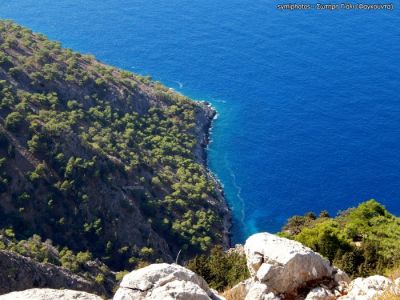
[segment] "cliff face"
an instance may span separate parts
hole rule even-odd
[[[207,249],[213,244],[228,244],[227,226],[230,214],[218,185],[206,168],[205,147],[208,141],[208,132],[215,112],[206,104],[192,101],[149,79],[102,64],[90,56],[78,54],[11,22],[1,20],[0,28],[0,228],[12,228],[19,239],[36,234],[52,240],[56,244],[77,251],[88,250],[115,269],[130,268],[142,261],[162,260],[171,261],[179,250],[187,257]]]

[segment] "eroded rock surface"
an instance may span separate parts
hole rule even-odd
[[[0,250],[0,294],[40,287],[58,289],[62,288],[67,289],[81,290],[98,294],[107,294],[106,290],[100,286],[77,275],[64,268],[56,266],[51,264],[39,263],[31,259],[12,252]]]
[[[290,299],[303,300],[374,300],[376,296],[390,294],[400,296],[400,279],[392,280],[378,275],[365,278],[358,278],[352,281],[346,273],[330,264],[327,260],[317,253],[297,242],[266,233],[257,233],[248,238],[245,244],[244,249],[251,278],[241,282],[232,288],[227,294],[233,299],[242,300],[265,300],[269,299],[278,300]]]
[[[320,286],[311,290],[308,294],[305,300],[332,300],[336,299],[336,297],[329,288],[321,287]]]
[[[392,292],[390,293],[397,294],[400,298],[400,287],[396,286],[395,281],[390,280],[390,279],[380,275],[376,275],[365,278],[357,278],[351,282],[348,290],[348,294],[337,299],[344,300],[368,300],[373,299],[378,296],[386,292],[387,293]]]
[[[247,259],[248,268],[255,281],[263,283],[268,286],[268,290],[277,294],[296,294],[296,290],[306,285],[310,282],[314,282],[326,278],[332,278],[333,270],[328,261],[319,254],[304,246],[298,242],[279,237],[275,235],[267,233],[260,233],[252,235],[246,242],[245,247],[245,252]]]
[[[116,300],[149,300],[164,299],[168,300],[177,299],[189,299],[198,300],[223,299],[210,289],[204,279],[193,272],[179,265],[162,263],[163,264],[154,264],[127,274],[123,279],[113,299]]]
[[[41,288],[33,288],[35,289],[30,289],[22,291],[14,292],[0,296],[0,300],[53,300],[57,299],[70,300],[102,300],[102,298],[96,295],[85,292],[80,291],[68,290],[60,290],[44,288],[40,289]]]

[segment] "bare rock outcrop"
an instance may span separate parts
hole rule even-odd
[[[102,300],[102,298],[96,295],[85,292],[72,290],[61,290],[44,288],[40,289],[35,287],[34,289],[30,289],[22,291],[14,292],[0,296],[0,300],[52,300],[56,299],[71,300]]]
[[[170,300],[175,299],[212,300],[223,299],[210,289],[204,279],[193,272],[179,265],[162,263],[163,264],[153,264],[144,268],[134,271],[124,276],[119,288],[114,296],[113,300],[152,300],[161,299]]]
[[[331,290],[325,287],[318,286],[310,291],[307,295],[305,300],[332,300],[336,299],[336,297],[332,292]]]
[[[265,284],[268,291],[277,294],[291,294],[296,295],[298,290],[306,285],[332,277],[333,269],[328,261],[319,254],[304,246],[298,242],[279,237],[275,235],[267,233],[259,233],[253,235],[247,239],[245,246],[245,252],[247,259],[248,268],[255,282]]]
[[[0,250],[0,295],[14,291],[19,291],[32,288],[51,288],[58,289],[62,288],[67,289],[71,289],[92,292],[99,294],[107,294],[104,288],[77,275],[64,268],[49,264],[43,263],[39,263],[31,259],[12,252]]]
[[[385,293],[389,293],[394,294],[400,297],[400,287],[396,283],[396,279],[395,281],[383,276],[379,275],[376,275],[365,278],[357,278],[350,283],[347,293],[348,294],[337,299],[344,300],[366,300],[375,299],[376,297]]]
[[[248,238],[245,244],[244,249],[251,278],[241,282],[235,286],[227,293],[232,299],[257,300],[283,300],[287,299],[306,300],[371,300],[387,294],[400,296],[400,279],[392,280],[380,275],[371,276],[367,278],[357,278],[352,281],[346,273],[333,266],[319,254],[295,241],[283,238],[267,233],[257,233]]]

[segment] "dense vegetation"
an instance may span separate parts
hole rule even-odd
[[[212,249],[208,255],[202,254],[197,256],[188,262],[187,267],[196,273],[202,276],[211,287],[219,291],[223,291],[228,288],[232,287],[236,284],[250,277],[246,264],[246,259],[245,255],[234,250],[230,250],[226,252],[219,246],[217,246]]]
[[[289,219],[287,224],[283,229],[282,235],[296,240],[300,242],[325,256],[335,265],[339,267],[352,276],[366,276],[374,274],[383,274],[389,270],[400,266],[400,219],[391,214],[380,204],[374,200],[370,200],[361,204],[357,207],[339,213],[337,217],[331,218],[326,212],[322,212],[318,218],[314,213],[309,213],[304,216],[295,216]]]
[[[223,222],[226,212],[214,180],[204,166],[203,149],[209,124],[214,112],[204,104],[194,102],[147,78],[101,64],[90,56],[77,53],[9,21],[0,21],[0,228],[14,234],[16,240],[28,240],[36,234],[50,240],[61,249],[67,247],[79,256],[77,268],[74,264],[70,269],[78,269],[81,256],[100,259],[115,270],[131,269],[147,262],[171,260],[181,248],[186,257],[209,250],[212,245],[224,243]],[[63,265],[64,255],[57,258],[41,258]]]

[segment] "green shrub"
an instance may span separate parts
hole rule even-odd
[[[105,276],[102,274],[97,274],[95,278],[95,282],[99,284],[103,284],[105,280]]]
[[[294,238],[300,242],[326,257],[332,262],[336,254],[339,249],[346,250],[351,248],[349,243],[346,238],[342,234],[338,223],[332,220],[324,222],[315,224],[312,228],[303,228],[299,234]]]
[[[222,291],[229,287],[231,287],[243,280],[247,279],[250,275],[247,268],[245,256],[234,252],[224,252],[220,246],[215,246],[208,255],[199,255],[188,262],[187,266],[189,269],[203,277],[212,288]]]
[[[10,112],[12,113],[8,114],[5,120],[5,125],[7,129],[14,131],[18,130],[24,118],[22,114],[18,112]]]
[[[115,278],[117,282],[118,280],[118,282],[122,280],[125,275],[129,274],[129,271],[125,270],[117,272],[116,271]]]
[[[374,200],[369,200],[356,207],[340,213],[336,218],[330,218],[326,214],[322,214],[320,218],[312,219],[306,216],[303,217],[299,216],[291,218],[281,234],[288,238],[292,238],[302,243],[320,253],[349,274],[355,276],[365,276],[382,273],[386,270],[394,267],[400,264],[400,245],[398,241],[400,238],[400,219],[392,215],[380,204]]]

